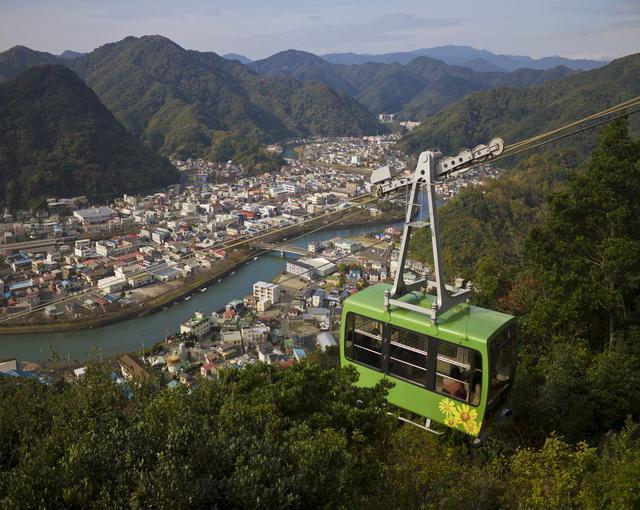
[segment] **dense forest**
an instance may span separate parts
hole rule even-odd
[[[46,197],[85,195],[102,200],[122,194],[149,191],[178,181],[177,172],[168,160],[152,152],[122,126],[100,101],[94,92],[68,68],[55,65],[45,65],[29,69],[8,82],[0,83],[0,205],[14,208],[37,208],[42,206]]]
[[[637,508],[640,503],[640,340],[638,305],[640,238],[640,143],[629,137],[627,120],[619,120],[604,129],[588,162],[576,168],[570,156],[542,155],[530,159],[520,170],[487,186],[487,193],[470,190],[446,208],[469,226],[452,232],[447,249],[472,241],[478,249],[449,259],[456,272],[474,271],[478,303],[518,315],[520,331],[517,373],[511,403],[512,417],[493,424],[483,445],[477,449],[455,430],[438,437],[400,423],[387,413],[386,383],[374,388],[357,388],[355,370],[338,368],[336,352],[319,353],[288,369],[261,364],[223,374],[220,381],[206,381],[192,389],[162,390],[149,380],[129,394],[111,381],[106,367],[97,361],[79,383],[46,386],[32,381],[0,381],[0,397],[13,404],[0,407],[0,497],[3,507],[188,508]]]

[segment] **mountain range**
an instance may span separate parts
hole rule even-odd
[[[91,52],[72,59],[65,59],[19,46],[0,54],[0,79],[8,79],[32,65],[55,63],[69,67],[92,88],[120,122],[152,149],[166,155],[187,156],[198,155],[233,156],[236,151],[228,149],[230,137],[253,138],[257,143],[274,141],[286,137],[305,135],[319,135],[328,136],[373,134],[380,128],[375,117],[350,96],[336,91],[319,82],[302,82],[290,79],[261,76],[239,63],[222,58],[216,54],[185,50],[170,40],[160,36],[128,37],[118,42],[104,45]]]
[[[564,66],[547,69],[520,69],[510,72],[480,72],[420,55],[404,63],[334,64],[310,53],[290,50],[247,64],[211,53],[187,50],[161,36],[128,37],[85,54],[66,52],[62,57],[17,46],[0,54],[0,82],[7,81],[2,87],[0,128],[2,186],[0,198],[11,204],[23,204],[45,193],[105,195],[122,190],[129,192],[168,182],[175,177],[165,160],[152,153],[182,157],[203,156],[217,160],[236,159],[251,168],[266,170],[280,163],[259,148],[264,143],[295,136],[356,136],[384,130],[373,114],[380,112],[398,112],[398,118],[420,118],[423,125],[403,138],[402,144],[409,153],[436,146],[449,152],[501,135],[509,142],[580,117],[640,93],[638,54],[629,56],[593,70],[576,72]],[[72,174],[73,186],[61,186],[68,176]],[[74,94],[79,108],[72,108]],[[30,106],[29,93],[37,100]],[[158,177],[149,174],[155,167]]]
[[[501,136],[509,144],[539,133],[561,126],[640,95],[640,52],[615,60],[603,67],[579,73],[535,87],[521,88],[509,87],[473,93],[426,120],[417,128],[403,138],[402,145],[405,150],[415,154],[427,148],[437,147],[449,154],[453,154],[462,147],[472,147],[478,143],[487,143],[492,137]],[[593,132],[587,132],[564,143],[578,151],[588,151],[593,145]],[[637,132],[640,125],[640,120],[637,115],[632,117],[631,127]]]
[[[406,64],[418,57],[428,57],[440,60],[451,65],[463,66],[480,72],[495,71],[508,72],[523,68],[543,70],[559,66],[565,66],[574,70],[589,70],[603,66],[607,62],[584,59],[572,59],[556,56],[546,57],[535,59],[528,56],[506,55],[496,54],[486,50],[479,50],[470,46],[447,45],[420,49],[411,51],[380,54],[335,53],[320,55],[323,60],[338,64],[363,64],[369,62]]]
[[[396,113],[399,119],[414,119],[421,120],[472,92],[506,86],[529,86],[564,77],[575,72],[568,68],[561,66],[546,70],[520,69],[513,72],[478,72],[465,67],[455,66],[427,57],[417,57],[405,64],[391,63],[333,64],[313,54],[296,50],[287,50],[263,59],[246,64],[249,68],[263,75],[321,82],[336,90],[352,96],[373,113]]]
[[[178,180],[177,172],[170,162],[147,148],[121,125],[90,88],[70,69],[57,65],[43,65],[28,69],[9,81],[0,84],[0,204],[13,208],[38,207],[46,197],[84,195],[104,199],[124,193],[132,193],[152,190]]]

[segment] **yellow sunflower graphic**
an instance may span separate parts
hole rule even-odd
[[[444,424],[449,427],[456,428],[457,426],[460,422],[452,415],[448,415],[444,420]]]
[[[454,413],[455,409],[455,404],[452,400],[447,398],[443,398],[440,402],[439,404],[439,408],[442,413],[446,415],[449,415]]]
[[[474,422],[477,418],[477,410],[470,408],[470,406],[465,404],[461,404],[458,406],[456,406],[453,412],[454,417],[460,422],[464,424],[468,422]]]
[[[464,430],[469,434],[475,436],[479,435],[480,429],[480,425],[475,421],[468,421],[463,423]]]

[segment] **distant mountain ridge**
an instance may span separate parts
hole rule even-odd
[[[153,190],[178,180],[177,172],[168,160],[153,153],[123,127],[100,101],[94,92],[70,69],[57,65],[43,65],[30,68],[11,80],[0,84],[0,204],[11,208],[36,207],[48,196],[64,196],[87,195],[93,198],[105,199],[125,193],[133,193]]]
[[[248,64],[252,62],[252,60],[245,56],[240,54],[232,53],[228,53],[221,56],[224,58],[230,60],[237,60],[243,64]]]
[[[63,59],[72,59],[80,57],[84,55],[84,53],[74,51],[70,50],[66,50],[58,56]]]
[[[504,86],[531,86],[572,74],[572,70],[562,66],[547,70],[522,69],[511,73],[499,72],[477,72],[465,67],[453,66],[438,60],[426,57],[417,57],[406,64],[365,63],[356,65],[332,64],[311,53],[295,50],[285,50],[265,59],[252,62],[247,67],[263,75],[289,77],[298,80],[321,81],[336,90],[352,96],[374,113],[396,113],[399,119],[422,119],[437,112],[470,92]]]
[[[62,64],[63,62],[60,58],[49,53],[36,51],[24,46],[17,45],[4,52],[0,53],[0,82],[11,79],[30,67],[35,65],[52,64]]]
[[[564,66],[574,70],[590,70],[604,66],[608,62],[585,59],[572,59],[556,56],[544,57],[539,59],[535,59],[528,56],[506,55],[495,54],[487,50],[479,50],[470,46],[446,45],[403,52],[377,54],[333,53],[319,56],[323,59],[334,64],[363,64],[368,62],[379,63],[393,63],[406,64],[417,57],[423,56],[440,60],[448,64],[466,67],[479,72],[494,71],[508,72],[523,68],[543,70],[559,66]]]
[[[291,136],[309,135],[332,136],[373,134],[380,128],[374,116],[350,96],[335,91],[323,84],[260,76],[239,63],[222,58],[216,54],[185,50],[170,40],[160,36],[138,37],[129,37],[117,42],[104,45],[89,53],[69,60],[26,49],[17,52],[14,48],[0,55],[0,78],[8,79],[29,66],[52,62],[70,67],[96,92],[102,101],[130,131],[141,138],[147,146],[163,154],[181,156],[206,155],[228,159],[238,153],[239,147],[250,138],[255,148],[260,141],[268,142]]]
[[[453,154],[463,147],[472,147],[478,143],[485,143],[494,136],[502,137],[508,145],[536,134],[559,127],[629,99],[640,96],[640,53],[614,60],[604,67],[571,75],[540,86],[527,88],[505,88],[473,93],[458,101],[424,122],[416,129],[403,138],[402,146],[409,153],[418,153],[426,148],[437,147],[449,154]],[[569,142],[577,151],[587,152],[593,145],[593,130],[572,138]],[[640,127],[640,117],[636,115],[631,118],[631,126],[637,131]]]

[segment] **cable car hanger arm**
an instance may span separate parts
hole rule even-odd
[[[371,191],[378,197],[404,187],[411,187],[407,207],[402,239],[399,253],[397,270],[395,275],[393,287],[385,293],[384,305],[387,312],[393,306],[418,312],[429,316],[433,322],[437,322],[438,315],[445,312],[457,304],[466,300],[470,289],[461,290],[452,288],[444,283],[444,274],[440,243],[438,218],[437,214],[435,184],[439,178],[488,160],[502,153],[505,144],[501,138],[495,138],[487,145],[479,145],[472,149],[462,150],[457,156],[443,158],[442,152],[429,150],[421,153],[413,177],[393,177],[391,169],[387,166],[375,170],[371,177]],[[409,284],[404,281],[404,270],[407,258],[409,242],[414,229],[427,227],[431,228],[431,236],[434,264],[435,283],[422,280]],[[438,293],[431,309],[398,299],[424,286],[426,284],[433,285]],[[429,222],[412,221],[413,212],[418,205],[420,186],[426,185],[428,198]]]

